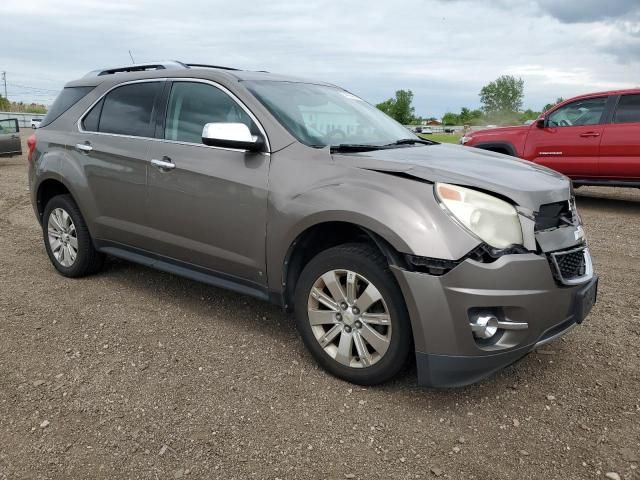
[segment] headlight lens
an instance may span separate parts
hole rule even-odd
[[[441,203],[452,216],[475,235],[494,248],[505,248],[511,245],[523,245],[523,237],[521,225],[515,207],[501,199],[470,189],[450,184],[436,183],[435,187],[437,196]]]
[[[470,141],[473,138],[469,135],[465,135],[460,138],[460,144],[463,145]]]

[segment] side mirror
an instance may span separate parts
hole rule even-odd
[[[264,147],[264,139],[260,136],[252,135],[247,125],[240,123],[208,123],[203,127],[202,138],[203,145],[241,149],[255,152],[262,151]]]
[[[542,117],[536,120],[536,127],[539,128],[545,128],[546,126],[546,118],[544,117]]]

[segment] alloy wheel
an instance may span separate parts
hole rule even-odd
[[[389,348],[392,331],[391,317],[385,301],[377,287],[363,276],[350,270],[331,270],[319,277],[312,286],[308,299],[308,317],[314,336],[327,355],[343,365],[354,368],[366,368],[380,361]]]
[[[48,220],[47,229],[49,245],[54,256],[58,263],[64,267],[71,267],[76,260],[78,252],[78,242],[76,228],[70,215],[62,208],[56,208],[51,211]]]

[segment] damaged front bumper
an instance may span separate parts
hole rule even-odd
[[[547,256],[542,254],[527,253],[505,255],[490,263],[485,263],[469,258],[443,275],[433,275],[411,271],[393,265],[392,270],[403,292],[409,311],[414,336],[419,384],[438,387],[461,386],[477,382],[521,358],[533,349],[562,335],[585,318],[596,299],[597,278],[591,271],[574,284],[566,285],[560,283]],[[499,320],[499,332],[488,339],[476,338],[471,327],[474,316],[484,312],[494,316]]]

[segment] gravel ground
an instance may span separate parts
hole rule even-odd
[[[640,364],[638,345],[640,338],[640,190],[581,188],[577,200],[601,279],[599,300],[586,323],[564,337],[479,385],[453,390],[432,390],[418,387],[411,371],[390,384],[366,389],[337,380],[319,370],[304,349],[290,318],[269,304],[120,261],[112,261],[102,274],[74,281],[56,274],[44,251],[40,230],[29,203],[25,157],[0,160],[0,478],[222,478],[226,479],[355,478],[547,479],[640,478]]]

